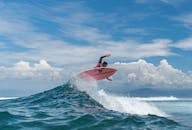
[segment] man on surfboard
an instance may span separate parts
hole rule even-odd
[[[97,63],[96,67],[107,67],[108,63],[105,61],[102,62],[103,58],[111,56],[109,55],[111,54],[106,54],[108,55],[101,56],[98,63]]]
[[[107,67],[108,63],[105,61],[102,62],[103,58],[111,56],[110,54],[106,54],[108,55],[101,56],[98,63],[97,63],[96,67]],[[108,76],[106,79],[110,81],[112,81],[112,78],[111,80]],[[100,69],[99,71],[101,71]]]
[[[104,58],[110,56],[110,54],[106,54],[108,55],[101,56],[98,63],[97,64],[94,68],[86,70],[80,73],[79,76],[84,79],[90,79],[91,76],[92,79],[99,80],[107,79],[111,81],[112,80],[108,78],[113,75],[117,70],[115,68],[111,67],[107,67],[108,63],[106,61],[102,61],[103,59]]]

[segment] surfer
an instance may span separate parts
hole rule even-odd
[[[115,68],[111,67],[107,67],[108,63],[105,61],[103,61],[103,58],[111,56],[109,55],[111,54],[106,54],[108,55],[101,56],[97,64],[94,68],[86,70],[82,72],[78,75],[79,77],[85,79],[83,78],[91,79],[88,77],[92,77],[90,78],[97,80],[101,80],[106,79],[111,81],[112,80],[108,78],[113,75],[117,70]]]
[[[109,55],[111,54],[106,54],[108,55],[101,56],[98,63],[97,63],[96,67],[107,67],[108,63],[105,61],[102,62],[103,58],[111,56]]]
[[[103,58],[111,56],[110,54],[106,54],[108,55],[101,56],[98,63],[97,63],[96,67],[107,67],[108,63],[105,61],[102,62]],[[106,79],[110,81],[112,81],[112,78],[111,80],[108,76]],[[101,70],[103,69],[99,70],[99,71],[103,71]]]

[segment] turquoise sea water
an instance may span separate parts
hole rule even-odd
[[[96,90],[91,89],[84,91],[76,86],[69,83],[44,92],[27,97],[8,100],[0,100],[0,130],[66,130],[70,129],[77,130],[120,130],[118,129],[133,130],[188,130],[192,129],[189,119],[192,119],[191,109],[189,110],[182,107],[182,104],[188,106],[187,104],[192,104],[191,100],[185,101],[173,100],[175,101],[153,101],[151,102],[138,99],[133,99],[126,97],[120,97],[109,95],[103,91],[99,90],[96,95],[92,95],[91,92]]]

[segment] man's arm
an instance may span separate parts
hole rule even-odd
[[[102,59],[106,57],[109,57],[110,55],[111,54],[106,54],[108,55],[101,56],[98,63],[97,63],[96,67],[100,67],[102,62]]]

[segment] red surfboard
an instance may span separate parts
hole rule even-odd
[[[100,80],[105,79],[113,75],[117,70],[111,67],[95,67],[95,68],[87,70],[79,74],[80,77],[83,78],[92,78],[96,80]]]

